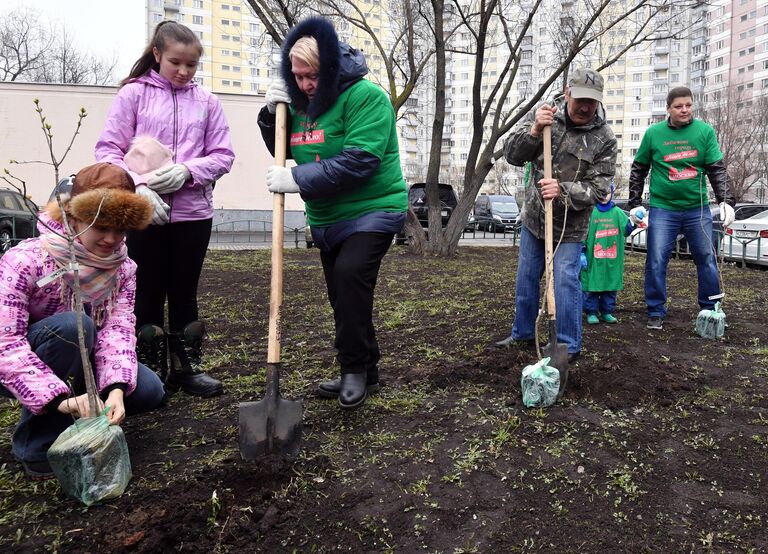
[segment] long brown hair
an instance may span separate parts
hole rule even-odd
[[[120,87],[145,74],[151,69],[159,70],[159,65],[154,56],[153,48],[156,48],[162,54],[168,42],[172,41],[179,42],[183,44],[195,46],[198,50],[201,58],[203,54],[203,47],[197,35],[187,27],[174,21],[166,20],[159,23],[156,27],[152,38],[149,42],[141,56],[134,64],[128,76],[120,82]]]

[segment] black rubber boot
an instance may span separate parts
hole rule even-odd
[[[166,383],[167,390],[171,393],[175,393],[180,389],[189,395],[207,398],[223,394],[223,386],[220,381],[209,376],[201,370],[201,355],[202,343],[205,336],[205,328],[203,322],[195,321],[188,324],[182,332],[171,332],[168,337],[168,345],[171,363],[170,370]]]
[[[342,409],[356,409],[363,405],[367,397],[366,372],[358,373],[342,373],[340,380],[340,388],[338,398],[338,403]]]
[[[136,350],[138,361],[156,373],[160,377],[161,381],[165,382],[168,372],[168,349],[167,338],[163,330],[159,326],[151,324],[146,324],[137,330],[137,337]]]
[[[340,377],[330,380],[318,382],[317,392],[318,396],[325,398],[338,398],[341,385],[341,378]],[[376,393],[380,390],[379,377],[379,373],[378,366],[367,372],[366,385],[368,395]]]

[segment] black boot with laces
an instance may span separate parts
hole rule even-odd
[[[169,392],[173,393],[180,389],[189,395],[207,398],[220,395],[224,392],[222,382],[203,372],[201,368],[201,358],[202,344],[205,337],[205,328],[203,323],[199,321],[190,322],[181,332],[171,332],[168,338],[171,366],[166,385]]]

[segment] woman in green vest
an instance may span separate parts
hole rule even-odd
[[[274,153],[275,107],[278,102],[289,103],[289,155],[299,164],[291,169],[274,165],[268,169],[267,184],[270,191],[276,193],[299,193],[305,202],[307,218],[315,243],[320,249],[328,296],[334,314],[336,347],[341,377],[318,384],[318,395],[337,399],[343,410],[361,407],[369,394],[379,389],[379,351],[372,319],[374,291],[381,262],[395,235],[403,227],[407,205],[407,194],[400,164],[395,114],[389,99],[380,87],[363,78],[368,70],[362,53],[339,40],[331,23],[320,17],[310,17],[302,21],[288,33],[282,49],[281,76],[271,83],[266,95],[267,104],[260,112],[258,121],[266,146]]]

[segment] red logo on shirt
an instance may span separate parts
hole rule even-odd
[[[687,179],[691,179],[696,177],[698,173],[696,169],[692,167],[685,168],[679,171],[672,167],[671,167],[669,171],[669,177],[670,181],[675,181]]]
[[[692,150],[689,150],[668,154],[663,157],[664,162],[668,162],[683,159],[694,158],[698,156],[698,152],[697,148]]]
[[[615,259],[617,256],[617,246],[615,241],[612,246],[606,249],[605,249],[599,244],[595,244],[594,251],[594,258],[599,259]]]
[[[596,238],[601,238],[610,236],[614,236],[618,235],[618,229],[614,227],[609,229],[601,230],[596,231],[596,235],[595,233]]]
[[[324,129],[317,130],[294,133],[291,134],[290,143],[291,146],[310,144],[324,143]]]

